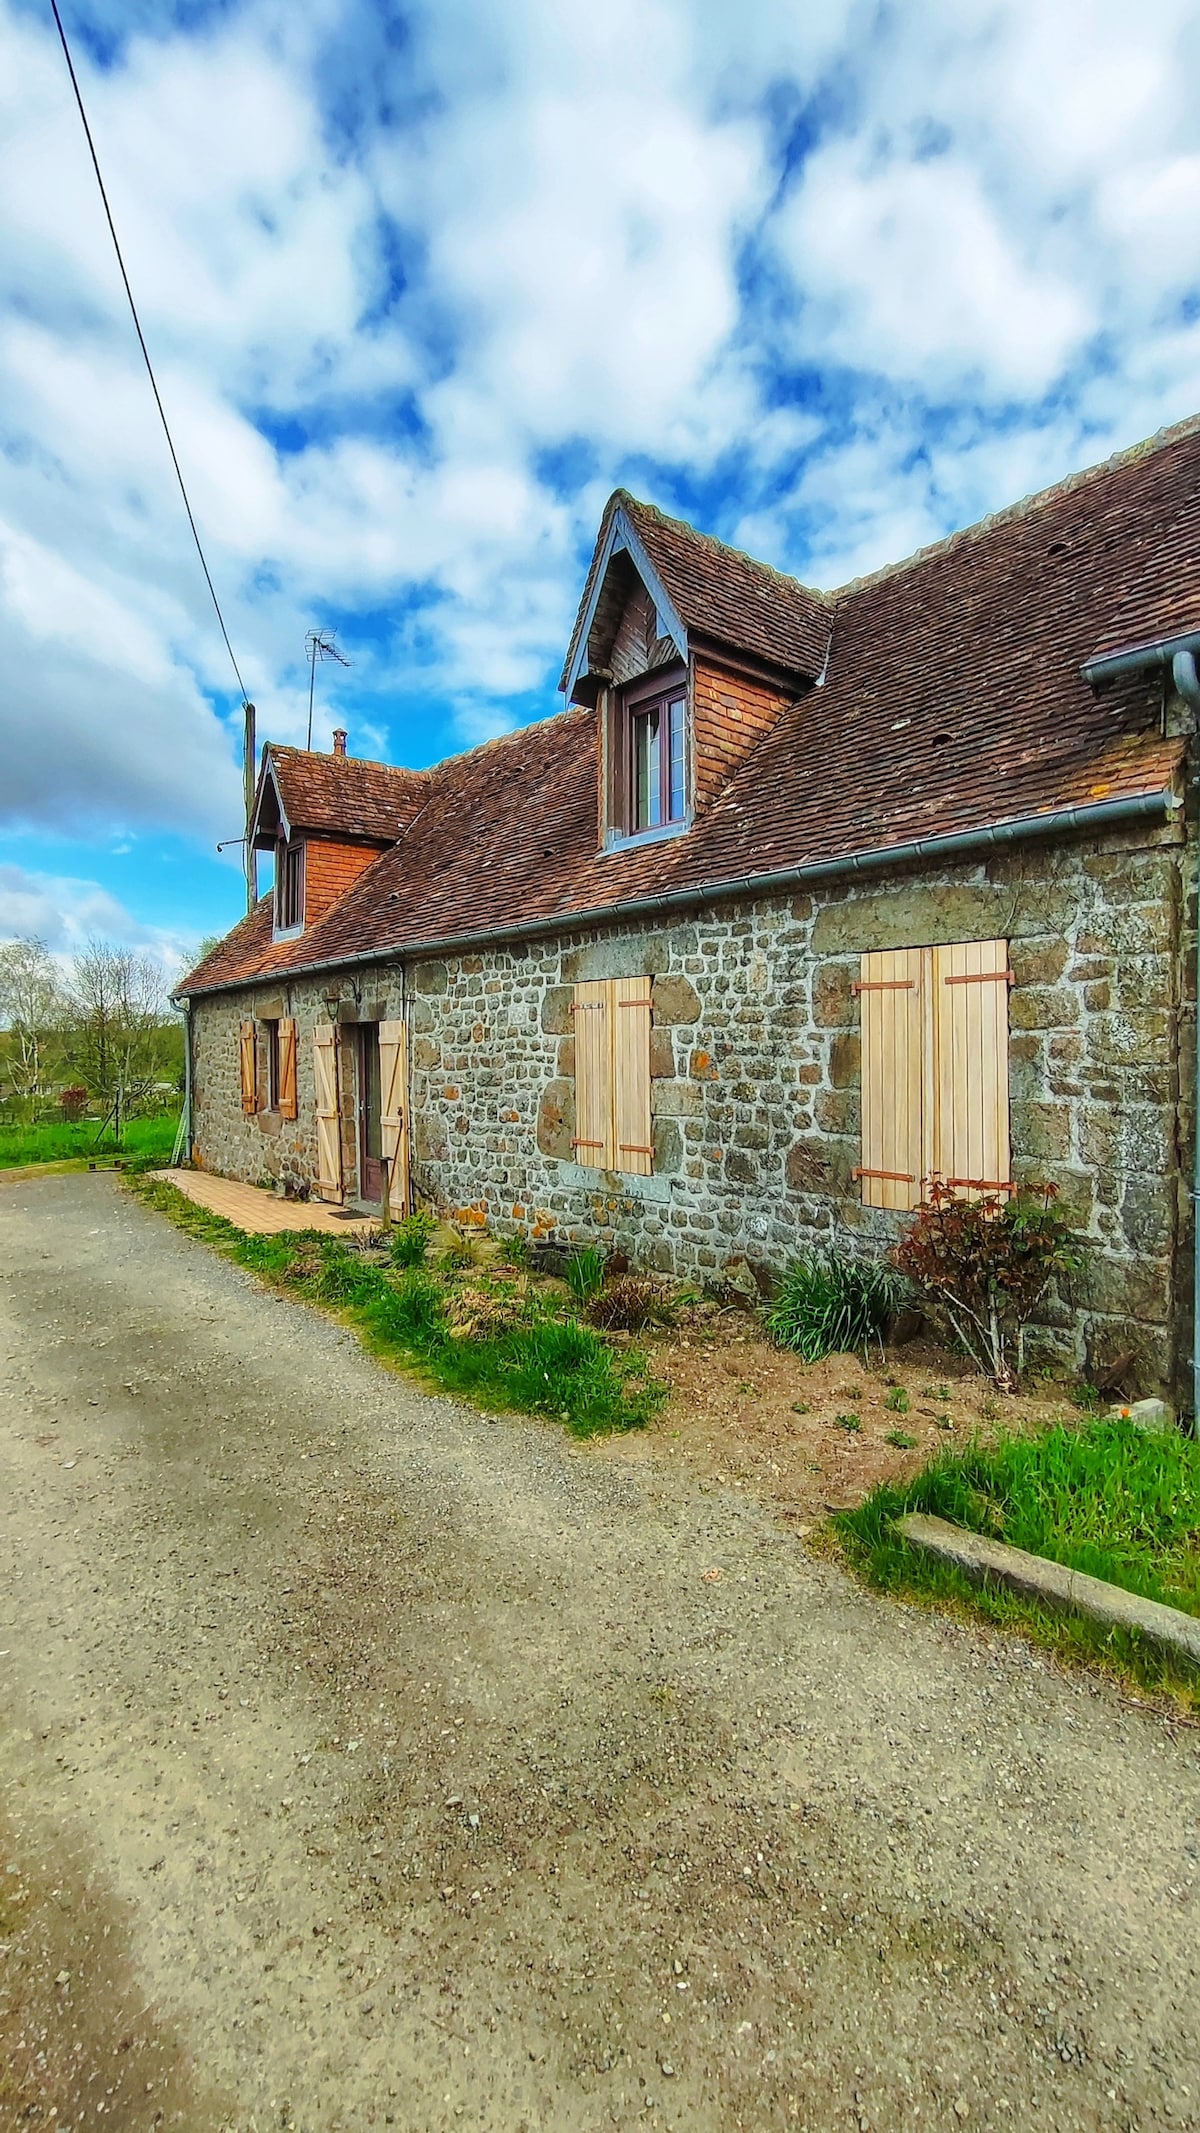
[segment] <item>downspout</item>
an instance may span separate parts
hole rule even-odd
[[[1193,1220],[1193,1335],[1192,1339],[1193,1433],[1200,1436],[1200,868],[1198,864],[1194,882],[1197,916],[1196,954],[1197,958],[1196,1010],[1194,1024],[1193,1129],[1193,1180],[1191,1193]],[[1196,651],[1189,646],[1175,651],[1171,665],[1172,680],[1177,693],[1193,714],[1197,732],[1200,733],[1200,677],[1197,670]]]

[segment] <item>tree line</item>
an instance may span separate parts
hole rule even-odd
[[[66,1110],[118,1104],[123,1115],[159,1107],[168,1084],[173,1095],[182,1071],[182,1027],[170,1004],[165,972],[155,959],[93,938],[63,965],[53,957],[44,941],[30,936],[0,944],[0,1094],[5,1112],[32,1118],[59,1104]]]

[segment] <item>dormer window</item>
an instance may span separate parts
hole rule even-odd
[[[281,839],[276,844],[274,929],[276,936],[301,932],[304,922],[304,845],[302,841]]]
[[[645,676],[619,693],[614,700],[611,756],[613,772],[611,833],[619,839],[684,828],[688,814],[687,688],[685,671],[679,668],[668,675]]]

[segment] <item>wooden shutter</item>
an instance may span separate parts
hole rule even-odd
[[[336,1041],[335,1027],[331,1022],[321,1021],[314,1026],[315,1109],[317,1136],[318,1191],[325,1198],[341,1202],[343,1197]]]
[[[924,1147],[925,1106],[923,1099],[926,1005],[922,950],[873,951],[860,957],[862,1154],[856,1174],[861,1180],[863,1205],[904,1210],[916,1207],[922,1198],[922,1180],[927,1171]]]
[[[573,1008],[576,1067],[576,1129],[573,1144],[577,1162],[590,1167],[613,1170],[616,1166],[613,1097],[613,1068],[609,981],[586,981],[575,986]]]
[[[258,1109],[256,1032],[254,1021],[242,1021],[240,1028],[240,1064],[241,1106],[244,1113],[253,1115]]]
[[[392,1219],[399,1219],[409,1212],[409,1183],[406,1025],[400,1020],[380,1022],[378,1033],[380,1060],[381,1124],[381,1152],[386,1168],[388,1211]]]
[[[281,1117],[292,1119],[297,1118],[297,1036],[295,1019],[285,1018],[280,1021],[278,1028],[278,1108]]]
[[[1011,1190],[1008,1066],[1008,943],[997,940],[940,947],[932,949],[934,1121],[931,1169],[944,1183],[969,1194]]]
[[[616,1170],[641,1175],[651,1175],[653,1164],[650,1067],[651,1002],[648,976],[611,980],[610,1019],[613,1049],[613,1100]]]

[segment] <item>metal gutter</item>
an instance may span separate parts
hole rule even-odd
[[[584,909],[568,908],[519,924],[394,943],[390,946],[247,976],[196,989],[189,997],[197,998],[250,987],[284,977],[289,979],[393,960],[417,961],[450,951],[466,951],[485,945],[564,934],[636,919],[660,917],[713,902],[788,893],[818,882],[868,877],[918,861],[951,860],[1024,841],[1103,829],[1171,815],[1181,804],[1170,789],[1037,815],[759,874],[751,874]]]
[[[1170,668],[1177,654],[1195,654],[1200,652],[1200,630],[1145,642],[1139,645],[1097,656],[1084,662],[1080,669],[1083,678],[1091,685],[1128,674],[1156,668]]]

